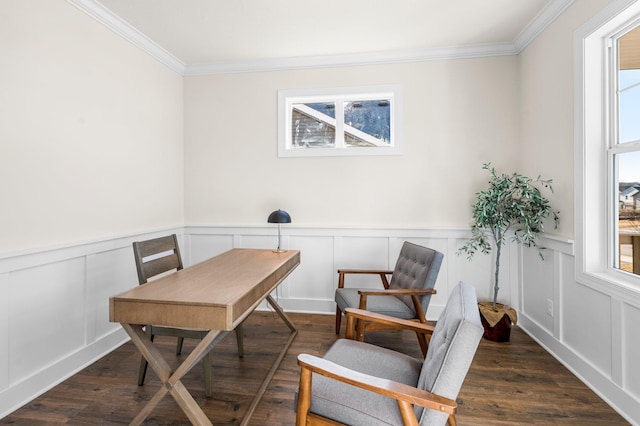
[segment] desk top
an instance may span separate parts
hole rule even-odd
[[[231,330],[235,328],[300,263],[300,253],[297,249],[275,254],[272,250],[250,249],[233,249],[222,254],[192,266],[139,286],[119,295],[110,298],[109,311],[109,318],[111,322],[135,324],[144,324],[223,330]]]

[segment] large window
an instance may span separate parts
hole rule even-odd
[[[593,288],[605,287],[618,294],[640,295],[640,71],[640,2],[617,1],[611,3],[574,33],[575,84],[576,214],[576,280]]]
[[[345,88],[286,90],[279,91],[279,139],[278,152],[280,157],[303,156],[368,155],[387,155],[400,153],[400,129],[399,120],[401,104],[400,86],[368,86]]]
[[[614,67],[611,80],[614,87],[610,92],[615,95],[612,104],[612,131],[609,153],[610,161],[613,166],[613,183],[618,195],[615,201],[618,214],[614,216],[614,236],[618,238],[613,257],[614,267],[640,276],[640,25],[614,38],[611,51],[611,63]]]

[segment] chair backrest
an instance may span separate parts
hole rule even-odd
[[[451,399],[456,399],[474,356],[483,333],[483,328],[481,324],[475,289],[470,285],[460,282],[454,289],[450,295],[444,310],[438,320],[430,341],[428,352],[422,368],[417,387]],[[447,420],[447,414],[432,410],[424,409],[416,406],[415,411],[421,425],[430,425],[445,424]]]
[[[389,286],[391,288],[401,288],[430,289],[434,287],[444,255],[436,250],[411,243],[405,241],[401,249]],[[424,311],[428,307],[431,295],[424,295],[420,300]],[[413,310],[414,306],[409,296],[402,296],[403,301]]]
[[[133,243],[133,248],[137,271],[140,285],[147,282],[149,278],[171,270],[182,270],[183,266],[176,235],[174,234],[167,236]]]

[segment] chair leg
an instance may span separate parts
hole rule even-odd
[[[311,393],[312,375],[311,370],[305,368],[301,368],[299,383],[299,393],[296,410],[296,426],[306,426],[311,403]]]
[[[457,422],[456,418],[454,414],[451,414],[448,418],[447,424],[450,426],[457,426]]]
[[[425,335],[421,333],[417,332],[416,331],[416,335],[420,345],[423,356],[424,357],[426,358],[426,356],[428,349],[428,341]]]
[[[339,335],[340,333],[341,321],[342,317],[342,313],[339,307],[337,307],[336,310],[335,327],[335,331],[336,335]]]
[[[142,386],[144,384],[148,363],[144,356],[141,356],[141,360],[139,368],[138,381],[138,386]],[[145,328],[148,336],[152,343],[154,339],[154,335],[152,333],[152,326],[148,324]]]
[[[205,379],[205,394],[207,398],[211,398],[213,393],[212,388],[213,384],[212,369],[212,360],[211,351],[204,356],[202,360]]]
[[[138,386],[142,386],[144,383],[147,368],[148,364],[145,358],[141,356],[141,360],[139,368],[138,381]]]
[[[238,352],[239,358],[243,358],[244,354],[243,338],[243,334],[242,323],[240,323],[235,329],[235,330],[237,341]]]
[[[184,338],[182,337],[178,337],[176,349],[176,355],[180,355],[182,350]]]

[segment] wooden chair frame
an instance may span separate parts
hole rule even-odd
[[[176,271],[184,269],[176,234],[133,243],[133,249],[137,272],[140,285],[147,283],[149,279],[155,276],[175,269]],[[176,355],[181,355],[184,337],[203,340],[210,330],[196,329],[188,329],[150,325],[145,325],[145,332],[152,343],[155,335],[177,337]],[[213,394],[212,361],[210,353],[206,353],[202,359],[205,378],[205,395],[210,398]],[[140,362],[138,377],[138,386],[144,385],[148,362],[143,356]],[[240,358],[244,356],[242,324],[238,324],[235,330],[237,338],[238,353]],[[158,254],[171,252],[173,253],[144,262],[145,258]]]
[[[415,404],[423,407],[440,411],[449,414],[447,423],[451,426],[457,426],[457,421],[455,415],[457,408],[457,403],[450,399],[404,384],[354,371],[316,356],[301,353],[298,357],[298,364],[301,368],[298,402],[296,420],[296,426],[316,425],[325,426],[334,426],[342,424],[332,420],[310,413],[311,399],[312,373],[319,374],[396,400],[403,420],[404,425],[418,426],[418,421],[413,410]],[[348,308],[345,313],[347,317],[347,338],[355,338],[360,341],[362,336],[357,334],[355,322],[367,322],[414,331],[425,337],[431,335],[434,329],[431,325],[397,318],[352,308]]]
[[[384,289],[382,290],[361,290],[357,292],[360,296],[359,305],[359,309],[363,310],[367,310],[367,296],[410,296],[412,300],[414,308],[418,317],[417,322],[426,324],[427,322],[419,296],[438,293],[435,289],[390,289],[387,275],[392,275],[393,271],[389,270],[338,269],[338,288],[344,288],[345,280],[345,276],[353,274],[360,274],[379,275]],[[404,329],[404,327],[388,321],[378,322],[357,321],[357,335],[363,338],[365,332],[389,330]],[[428,350],[428,341],[423,333],[416,331],[416,335],[420,345],[423,356],[425,357]],[[342,312],[338,306],[336,309],[336,335],[340,332]]]

